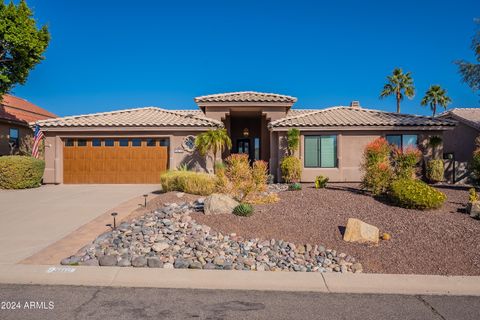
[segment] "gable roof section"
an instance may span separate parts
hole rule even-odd
[[[26,126],[29,122],[57,117],[56,115],[33,104],[25,100],[11,95],[5,94],[0,104],[0,119],[18,122],[23,122]]]
[[[250,91],[244,91],[242,92],[236,92],[216,94],[208,95],[197,97],[193,100],[197,103],[222,102],[269,102],[290,103],[294,104],[297,100],[297,98],[290,96],[271,93],[265,93]]]
[[[434,118],[423,116],[400,114],[367,109],[362,108],[337,106],[325,109],[308,112],[290,116],[274,121],[269,124],[270,128],[307,127],[332,127],[351,126],[355,127],[374,126],[417,126],[421,127],[436,126],[455,126],[455,122],[450,120]]]
[[[458,121],[463,123],[475,129],[480,130],[480,108],[455,108],[442,113],[437,117],[446,118],[451,118]]]
[[[36,121],[42,128],[57,127],[187,127],[220,127],[224,125],[221,122],[211,119],[190,114],[185,114],[156,107],[141,108],[121,110],[116,111],[64,117],[55,119]]]

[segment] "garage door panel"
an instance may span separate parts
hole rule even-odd
[[[64,183],[101,183],[105,184],[124,183],[159,183],[161,173],[167,170],[168,160],[168,148],[159,146],[151,147],[146,147],[144,142],[142,146],[133,146],[130,140],[128,146],[120,146],[118,139],[113,146],[107,146],[103,143],[94,147],[91,140],[87,140],[87,146],[78,146],[75,144],[72,146],[64,146]]]

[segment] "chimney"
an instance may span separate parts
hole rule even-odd
[[[359,101],[355,100],[350,103],[350,107],[355,108],[361,108],[360,103]]]

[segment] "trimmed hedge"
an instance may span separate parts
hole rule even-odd
[[[287,183],[291,183],[300,181],[301,173],[301,160],[294,156],[288,156],[284,158],[283,158],[281,163],[281,167],[282,177]]]
[[[205,173],[202,173],[190,171],[170,171],[165,173],[160,176],[160,181],[162,188],[162,190],[166,192],[171,191],[177,191],[204,196],[209,195],[215,192],[216,188],[216,176]]]
[[[393,182],[389,193],[390,199],[397,205],[401,207],[424,210],[427,209],[432,209],[441,207],[446,199],[446,195],[422,181],[410,179],[400,179]]]
[[[42,160],[26,156],[4,156],[0,158],[0,188],[7,189],[17,189],[34,188],[40,186],[45,167],[45,162]]]

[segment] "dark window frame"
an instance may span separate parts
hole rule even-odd
[[[142,141],[144,141],[140,138],[132,138],[131,141],[131,147],[141,147],[142,145]],[[137,145],[135,145],[135,142],[139,142],[139,144]]]
[[[98,138],[92,138],[91,141],[91,146],[94,147],[101,147],[103,146],[102,139]],[[98,141],[99,143],[99,145],[95,145],[94,141]]]
[[[76,146],[79,147],[87,147],[88,145],[88,139],[77,139],[77,141],[75,142],[77,142]],[[81,141],[85,143],[86,144],[80,145],[79,141],[80,142]]]
[[[74,147],[75,145],[75,139],[71,138],[65,138],[64,141],[64,146],[67,147]],[[68,145],[68,142],[71,142],[71,145]]]
[[[315,139],[317,143],[317,151],[318,149],[317,156],[317,166],[310,166],[306,164],[307,157],[306,156],[306,142],[305,142],[304,143],[303,149],[304,159],[304,168],[309,168],[332,169],[337,169],[338,167],[338,135],[306,135],[303,140],[311,139]],[[334,137],[334,166],[328,167],[323,166],[321,162],[321,137]]]
[[[417,147],[419,146],[418,142],[418,139],[419,135],[417,134],[407,134],[402,133],[398,134],[386,134],[385,137],[388,143],[388,137],[395,137],[399,136],[400,138],[400,150],[402,150],[403,152],[404,146],[404,136],[416,136],[416,140],[417,140],[415,147],[419,148]]]
[[[129,147],[130,145],[130,139],[128,138],[119,138],[118,141],[118,146],[121,147]],[[122,145],[122,141],[126,141],[127,143],[126,145]]]
[[[9,128],[9,143],[14,142],[14,146],[17,147],[19,146],[20,140],[20,130],[17,128]],[[15,131],[16,133],[16,138],[12,138],[12,131]]]
[[[103,146],[106,147],[115,147],[115,139],[111,138],[107,138],[102,141],[104,141]],[[107,141],[111,141],[112,143],[110,146],[107,142]]]

